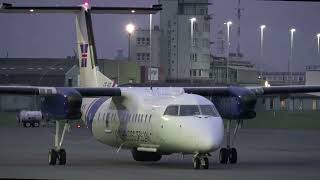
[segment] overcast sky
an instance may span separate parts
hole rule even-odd
[[[261,61],[259,57],[260,47],[260,34],[259,27],[262,23],[267,25],[265,32],[264,52],[265,56],[264,59],[265,68],[270,71],[286,71],[290,52],[290,36],[289,29],[294,26],[297,30],[294,36],[294,51],[293,70],[298,71],[304,71],[306,65],[315,64],[320,65],[320,57],[317,56],[317,44],[316,33],[320,32],[320,3],[308,2],[264,2],[253,0],[242,0],[242,8],[244,8],[242,19],[241,51],[245,54],[247,60],[260,65]],[[72,55],[75,48],[76,37],[75,32],[75,16],[71,15],[43,14],[22,15],[20,14],[0,14],[0,57],[5,57],[8,51],[9,57],[64,57]],[[113,58],[116,54],[116,49],[124,49],[127,53],[127,35],[124,28],[127,23],[132,22],[143,28],[148,27],[148,16],[118,15],[93,15],[94,30],[98,54],[99,58]],[[215,32],[224,27],[222,24],[228,20],[233,20],[234,24],[231,30],[231,50],[236,51],[236,15],[237,0],[211,0],[212,4],[209,8],[209,14],[215,14],[211,22],[212,38],[215,37]],[[91,5],[108,6],[150,6],[157,3],[158,0],[92,0]],[[78,5],[82,3],[82,0],[8,0],[0,0],[0,2],[6,2],[13,3],[17,5],[37,5],[41,6],[54,5]],[[155,23],[159,23],[159,15],[155,17]]]

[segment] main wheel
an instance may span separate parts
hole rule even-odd
[[[228,150],[225,148],[221,148],[220,151],[219,156],[219,160],[221,164],[227,164],[228,162]]]
[[[199,169],[201,164],[200,158],[199,157],[195,157],[193,160],[193,165],[194,169]]]
[[[48,156],[49,164],[50,165],[55,165],[56,163],[56,159],[57,161],[58,156],[57,152],[53,149],[52,148],[49,152]]]
[[[158,161],[160,160],[162,156],[160,154],[151,152],[142,152],[138,151],[135,149],[134,149],[130,152],[132,152],[132,156],[135,161]]]
[[[202,168],[204,169],[208,169],[209,167],[209,161],[207,157],[204,157],[203,160]]]
[[[64,149],[60,149],[62,150],[59,150],[58,154],[59,164],[60,165],[65,165],[66,163],[66,151]]]
[[[156,162],[161,160],[162,156],[159,154],[153,154],[152,157],[152,161],[155,161]]]
[[[31,127],[31,123],[30,122],[26,122],[25,125],[26,129],[27,128]]]
[[[236,164],[237,162],[237,152],[236,148],[231,148],[229,155],[229,162],[232,164]]]
[[[39,127],[39,123],[38,122],[34,122],[33,126],[35,127]]]

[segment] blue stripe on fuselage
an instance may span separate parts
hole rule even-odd
[[[94,102],[93,103],[92,105],[88,110],[86,118],[87,125],[90,130],[92,130],[92,124],[94,117],[98,110],[104,102],[108,100],[111,97],[104,97],[100,98]]]

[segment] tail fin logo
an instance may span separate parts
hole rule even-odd
[[[80,59],[81,57],[81,67],[87,67],[88,50],[88,44],[80,44],[81,55]]]

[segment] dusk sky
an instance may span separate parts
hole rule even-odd
[[[267,27],[265,31],[264,54],[264,59],[265,69],[272,71],[286,71],[290,52],[290,34],[289,30],[292,26],[297,30],[294,36],[294,51],[293,70],[298,71],[304,71],[306,65],[320,65],[320,58],[317,54],[317,41],[316,34],[320,32],[320,2],[268,2],[252,0],[242,0],[242,8],[244,8],[242,19],[241,49],[247,60],[251,61],[256,64],[260,65],[261,61],[259,56],[260,48],[260,35],[259,26],[264,23]],[[9,57],[44,57],[61,58],[72,55],[75,48],[76,39],[75,30],[75,15],[51,14],[0,14],[0,57],[5,57],[8,51]],[[116,54],[116,49],[123,49],[127,55],[128,38],[124,28],[127,23],[132,22],[138,26],[144,28],[148,27],[149,16],[119,15],[94,15],[93,18],[95,36],[98,54],[98,58],[113,58]],[[209,6],[209,14],[214,14],[211,24],[211,36],[213,41],[218,30],[226,27],[222,24],[230,19],[234,22],[231,31],[231,51],[236,51],[236,14],[237,0],[212,0],[212,5]],[[8,2],[16,5],[61,6],[70,6],[82,4],[82,0],[5,0],[7,1],[0,0],[0,2]],[[150,6],[159,2],[156,0],[92,0],[90,5],[105,6]],[[159,14],[155,18],[155,26],[159,21]]]

